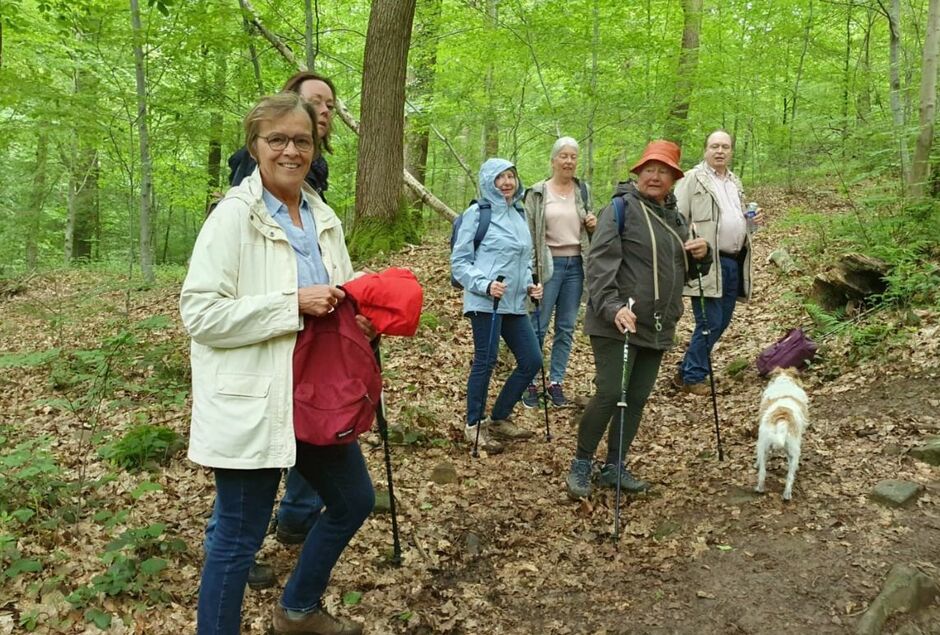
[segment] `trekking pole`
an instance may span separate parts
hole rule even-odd
[[[493,341],[496,330],[495,328],[497,319],[497,311],[500,300],[497,296],[493,298],[493,308],[489,334],[488,338],[487,363],[489,363],[489,352],[493,346]],[[472,454],[474,458],[478,458],[478,447],[480,428],[482,424],[482,420],[477,422],[477,427]],[[497,275],[496,282],[503,282],[506,277],[502,275]],[[484,398],[483,410],[485,413],[486,404]],[[498,355],[498,342],[497,344],[497,357]],[[495,367],[495,359],[494,364]]]
[[[702,316],[703,328],[702,332],[705,339],[706,357],[707,361],[715,428],[716,439],[719,461],[723,461],[723,450],[721,441],[715,382],[713,371],[711,355],[711,348],[709,344],[710,329],[708,325],[702,275],[699,268],[697,274],[699,293],[700,305]],[[691,229],[693,238],[697,238],[697,232],[693,223]]]
[[[623,438],[627,401],[627,393],[629,381],[629,330],[624,330],[624,336],[622,378],[621,385],[621,398],[617,405],[620,410],[618,438],[618,445],[616,501],[614,533],[613,537],[619,540],[620,530],[621,498],[623,455]],[[629,298],[627,304],[627,308],[632,311],[635,299]]]
[[[384,386],[376,410],[377,421],[384,448],[384,455],[389,497],[393,539],[393,553],[391,561],[393,565],[400,566],[402,554],[396,508],[388,431],[388,424],[385,413],[384,396]],[[382,367],[380,347],[376,346],[374,352],[381,373]]]
[[[545,425],[545,437],[547,443],[552,439],[549,426],[548,403],[547,383],[545,370],[544,357],[541,362],[541,366],[542,392],[541,399],[543,406]],[[537,336],[540,343],[542,342],[542,337],[540,319],[540,300],[532,299],[535,306],[535,314],[537,329]],[[539,277],[538,273],[533,273],[532,278],[535,285],[539,285]],[[540,356],[543,354],[540,346]]]

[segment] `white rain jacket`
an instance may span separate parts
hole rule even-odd
[[[198,236],[180,298],[180,309],[184,326],[191,337],[192,393],[192,415],[188,456],[193,462],[210,467],[248,469],[291,467],[295,462],[292,393],[292,357],[296,336],[303,326],[298,304],[296,259],[284,231],[268,212],[263,200],[260,173],[257,169],[238,186],[231,189],[207,219]],[[305,183],[303,193],[315,219],[322,258],[332,284],[341,284],[352,278],[353,271],[339,218]]]

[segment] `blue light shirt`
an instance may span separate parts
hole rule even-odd
[[[329,284],[329,277],[324,265],[318,244],[316,224],[311,210],[305,198],[301,196],[300,214],[303,228],[294,225],[289,215],[287,206],[266,189],[263,189],[263,200],[269,213],[285,232],[286,236],[296,255],[298,288],[319,284]]]

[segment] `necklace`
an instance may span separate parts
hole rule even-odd
[[[573,193],[573,185],[567,194],[563,194],[559,191],[558,187],[551,183],[547,183],[552,194],[563,200],[567,200],[569,196]]]

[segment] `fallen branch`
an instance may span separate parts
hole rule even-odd
[[[292,65],[302,71],[307,69],[305,64],[297,59],[291,50],[279,37],[264,26],[259,15],[249,0],[239,0],[240,5],[260,34]],[[423,203],[449,220],[455,219],[458,215],[424,186],[408,171],[404,169],[403,174],[404,182]],[[359,135],[359,124],[346,107],[343,101],[337,97],[335,101],[335,109],[339,117],[355,134]]]

